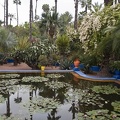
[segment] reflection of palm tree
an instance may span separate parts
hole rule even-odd
[[[56,114],[57,112],[55,107],[54,110],[53,108],[50,114],[48,112],[48,117],[47,115],[48,120],[58,120],[62,117],[60,116],[55,116],[55,112]]]
[[[9,97],[7,97],[6,106],[6,110],[7,110],[5,115],[8,117],[11,117],[9,116],[13,113],[10,112],[10,98],[9,91],[7,96]]]
[[[72,114],[72,119],[76,118],[75,117],[75,112],[76,114],[78,112],[78,108],[76,107],[74,102],[73,101],[72,105],[68,111],[70,112],[71,110]]]
[[[20,103],[22,101],[22,97],[19,97],[19,90],[17,93],[17,98],[16,98],[13,100],[17,103]]]

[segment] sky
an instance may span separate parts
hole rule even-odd
[[[23,24],[27,21],[29,21],[29,1],[31,0],[21,0],[21,5],[18,6],[19,20],[19,25],[22,24]],[[57,9],[58,13],[61,14],[67,12],[65,11],[69,11],[72,15],[74,18],[74,0],[58,0]],[[38,0],[37,15],[40,16],[41,16],[42,10],[42,5],[45,4],[49,4],[50,8],[53,6],[54,6],[54,0]],[[16,6],[17,5],[13,4],[13,0],[9,0],[9,13],[14,15],[15,17],[17,16],[16,11]],[[3,22],[4,18],[4,0],[0,0],[0,20],[2,20]],[[100,4],[104,2],[104,0],[92,0],[93,5],[96,1],[97,2]],[[17,23],[16,19],[13,19],[11,23],[13,25],[17,25]],[[33,13],[35,10],[35,1],[37,0],[33,0]],[[80,6],[79,4],[79,8],[78,12],[80,12],[81,11]]]

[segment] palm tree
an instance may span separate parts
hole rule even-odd
[[[58,13],[57,15],[54,11],[52,12],[50,11],[49,6],[48,4],[44,4],[42,7],[43,11],[41,21],[39,28],[43,31],[41,28],[44,28],[44,32],[45,30],[44,34],[46,31],[46,35],[47,33],[52,39],[53,37],[54,36],[56,31],[56,27],[58,23],[57,18],[58,20]]]
[[[18,5],[21,5],[21,1],[19,0],[13,0],[13,3],[16,4],[17,17],[17,27],[19,23],[18,16]]]
[[[75,16],[74,25],[74,29],[77,30],[77,26],[78,18],[78,0],[74,0],[75,4]]]
[[[80,4],[81,2],[81,7],[84,8],[85,8],[85,13],[89,12],[87,11],[91,9],[92,1],[93,0],[79,0]]]
[[[94,8],[90,10],[92,13],[99,14],[99,12],[102,8],[102,4],[99,4],[98,2],[93,4],[92,3],[92,8]]]
[[[9,12],[8,16],[10,19],[10,24],[11,26],[11,22],[13,18],[15,19],[14,15],[10,13]]]

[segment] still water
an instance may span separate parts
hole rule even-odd
[[[76,78],[70,73],[52,73],[50,74],[43,73],[39,74],[1,74],[0,77],[0,120],[55,120],[92,120],[90,119],[99,120],[97,119],[106,120],[111,120],[115,117],[115,120],[120,120],[120,87],[118,84],[112,83],[108,83],[94,82],[82,80]]]

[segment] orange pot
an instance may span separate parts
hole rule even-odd
[[[74,65],[77,69],[78,68],[80,64],[80,60],[79,59],[75,59],[77,60],[74,60]]]

